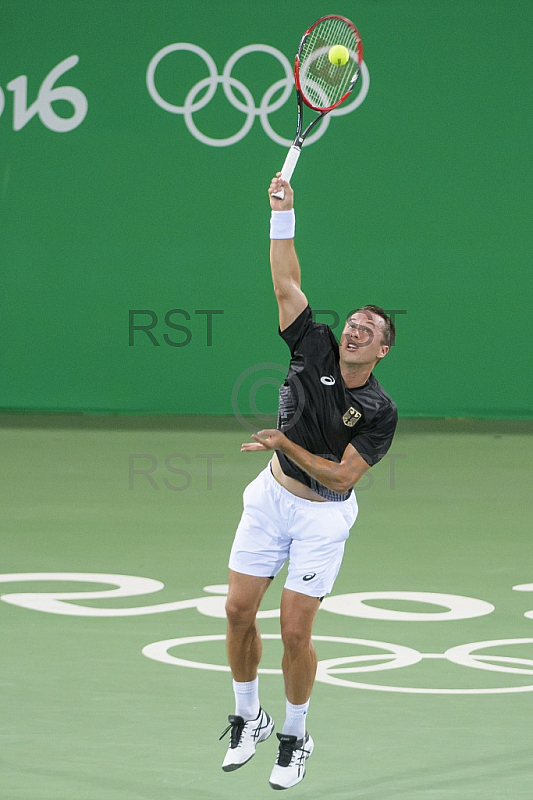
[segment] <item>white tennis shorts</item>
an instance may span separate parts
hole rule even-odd
[[[275,577],[289,558],[289,568],[285,588],[314,597],[322,597],[331,591],[341,565],[345,543],[358,512],[356,497],[353,492],[348,500],[335,502],[311,501],[297,497],[280,485],[273,476],[269,465],[246,488],[243,495],[244,509],[235,537],[230,556],[229,567],[236,572],[259,577]]]

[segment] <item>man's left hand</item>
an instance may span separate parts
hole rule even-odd
[[[250,451],[258,451],[283,450],[283,443],[287,441],[286,437],[281,431],[277,430],[268,429],[259,431],[258,434],[252,434],[252,437],[255,441],[255,443],[243,443],[241,447],[241,452]]]

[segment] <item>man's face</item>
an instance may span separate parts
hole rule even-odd
[[[389,347],[381,343],[385,322],[381,317],[367,310],[357,312],[348,318],[341,336],[340,349],[340,361],[348,366],[353,365],[363,365],[374,364],[389,351]]]

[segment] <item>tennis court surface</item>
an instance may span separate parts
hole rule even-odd
[[[242,489],[266,465],[267,454],[238,452],[248,433],[232,418],[5,414],[0,417],[2,502],[1,667],[3,701],[1,798],[7,800],[202,800],[273,796],[267,780],[276,754],[275,737],[260,746],[254,759],[241,770],[227,775],[219,769],[228,740],[217,741],[233,708],[231,677],[225,669],[223,605],[227,555],[240,514]],[[334,591],[319,613],[314,631],[320,665],[307,723],[316,743],[304,782],[292,790],[294,797],[383,800],[506,800],[532,797],[533,582],[531,533],[532,422],[453,420],[401,420],[391,452],[357,488],[360,511]],[[284,709],[277,617],[283,578],[281,574],[265,598],[260,628],[265,635],[263,668],[274,671],[260,676],[260,700],[281,728]]]

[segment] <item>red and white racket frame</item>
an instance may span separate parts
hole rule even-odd
[[[327,15],[316,21],[302,36],[295,59],[294,68],[294,76],[298,105],[297,132],[294,141],[289,150],[281,171],[281,179],[289,182],[301,152],[305,138],[324,116],[344,102],[351,93],[359,76],[363,60],[363,47],[361,37],[357,28],[349,19],[339,15]],[[338,19],[350,27],[354,33],[357,41],[356,50],[358,68],[355,73],[347,90],[340,99],[327,108],[317,106],[311,103],[304,95],[300,82],[300,55],[308,35],[313,31],[315,27],[327,19]],[[319,116],[312,120],[302,134],[303,103],[313,110],[319,113]],[[277,193],[272,193],[272,197],[279,199],[284,199],[284,191],[282,187]]]
[[[348,19],[339,15],[327,15],[316,21],[304,34],[301,41],[295,58],[294,69],[294,76],[296,88],[300,94],[304,103],[312,109],[318,112],[327,113],[340,105],[349,95],[353,89],[363,62],[363,47],[361,37],[359,32],[355,25]],[[355,34],[357,41],[357,47],[356,51],[358,66],[359,68],[354,77],[346,93],[337,101],[332,105],[326,108],[314,105],[306,98],[301,86],[299,73],[300,67],[300,55],[307,37],[317,25],[328,19],[337,19],[345,23]]]

